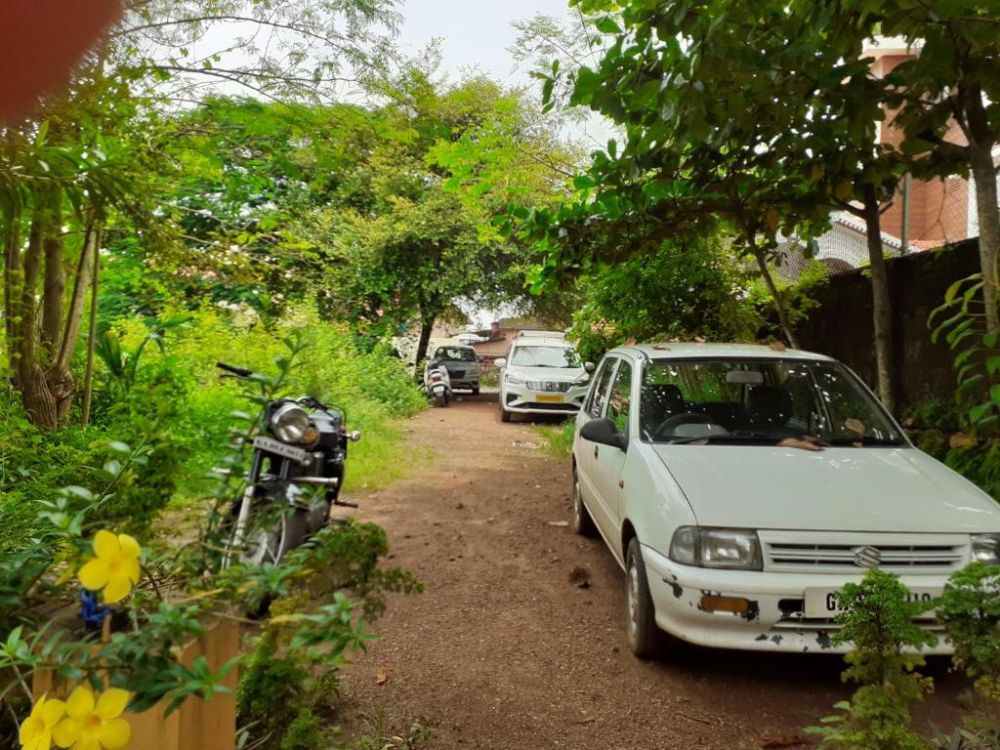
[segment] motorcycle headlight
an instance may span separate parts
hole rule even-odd
[[[286,403],[278,408],[271,417],[269,425],[272,432],[278,439],[288,443],[300,443],[306,438],[310,428],[310,420],[308,414],[298,405],[291,403]]]
[[[1000,566],[1000,534],[981,534],[972,536],[972,557],[973,561],[987,564]]]
[[[762,559],[760,543],[756,531],[735,529],[720,529],[685,526],[677,529],[673,536],[670,548],[670,559],[681,564],[715,569],[762,570]]]
[[[524,379],[516,376],[510,375],[506,375],[505,379],[508,384],[517,385],[524,385],[527,381]]]

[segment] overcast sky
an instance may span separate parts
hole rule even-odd
[[[402,11],[405,18],[399,41],[405,53],[411,55],[421,51],[434,37],[442,40],[445,71],[458,75],[463,69],[476,68],[496,79],[508,82],[526,83],[530,81],[524,69],[514,72],[514,63],[508,50],[517,35],[512,26],[512,21],[530,18],[540,13],[558,18],[568,17],[569,11],[566,0],[405,0]]]

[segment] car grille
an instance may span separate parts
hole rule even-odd
[[[957,570],[966,562],[968,538],[958,536],[936,535],[929,539],[914,538],[922,535],[892,535],[846,534],[839,540],[832,534],[823,534],[824,539],[796,538],[772,538],[762,533],[767,569],[776,571],[821,572],[858,572],[874,567],[900,573],[939,573]]]
[[[568,392],[571,384],[569,382],[547,381],[527,381],[527,387],[531,390],[540,392],[561,393]]]

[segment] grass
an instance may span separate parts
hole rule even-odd
[[[361,426],[362,441],[349,447],[345,488],[347,492],[371,492],[382,488],[408,475],[419,465],[433,460],[433,451],[428,447],[417,447],[405,444],[401,421],[384,421]]]
[[[575,421],[571,419],[560,425],[537,425],[536,429],[545,442],[545,450],[556,457],[565,458],[571,454],[573,445]]]

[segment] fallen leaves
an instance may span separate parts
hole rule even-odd
[[[810,436],[805,436],[802,438],[788,438],[783,440],[779,443],[779,447],[792,448],[815,452],[823,451],[824,449],[817,438]]]
[[[387,682],[391,672],[386,664],[380,664],[377,670],[376,677],[376,685],[383,685]]]
[[[976,436],[960,432],[951,435],[949,439],[949,448],[970,448],[975,447],[978,443]]]

